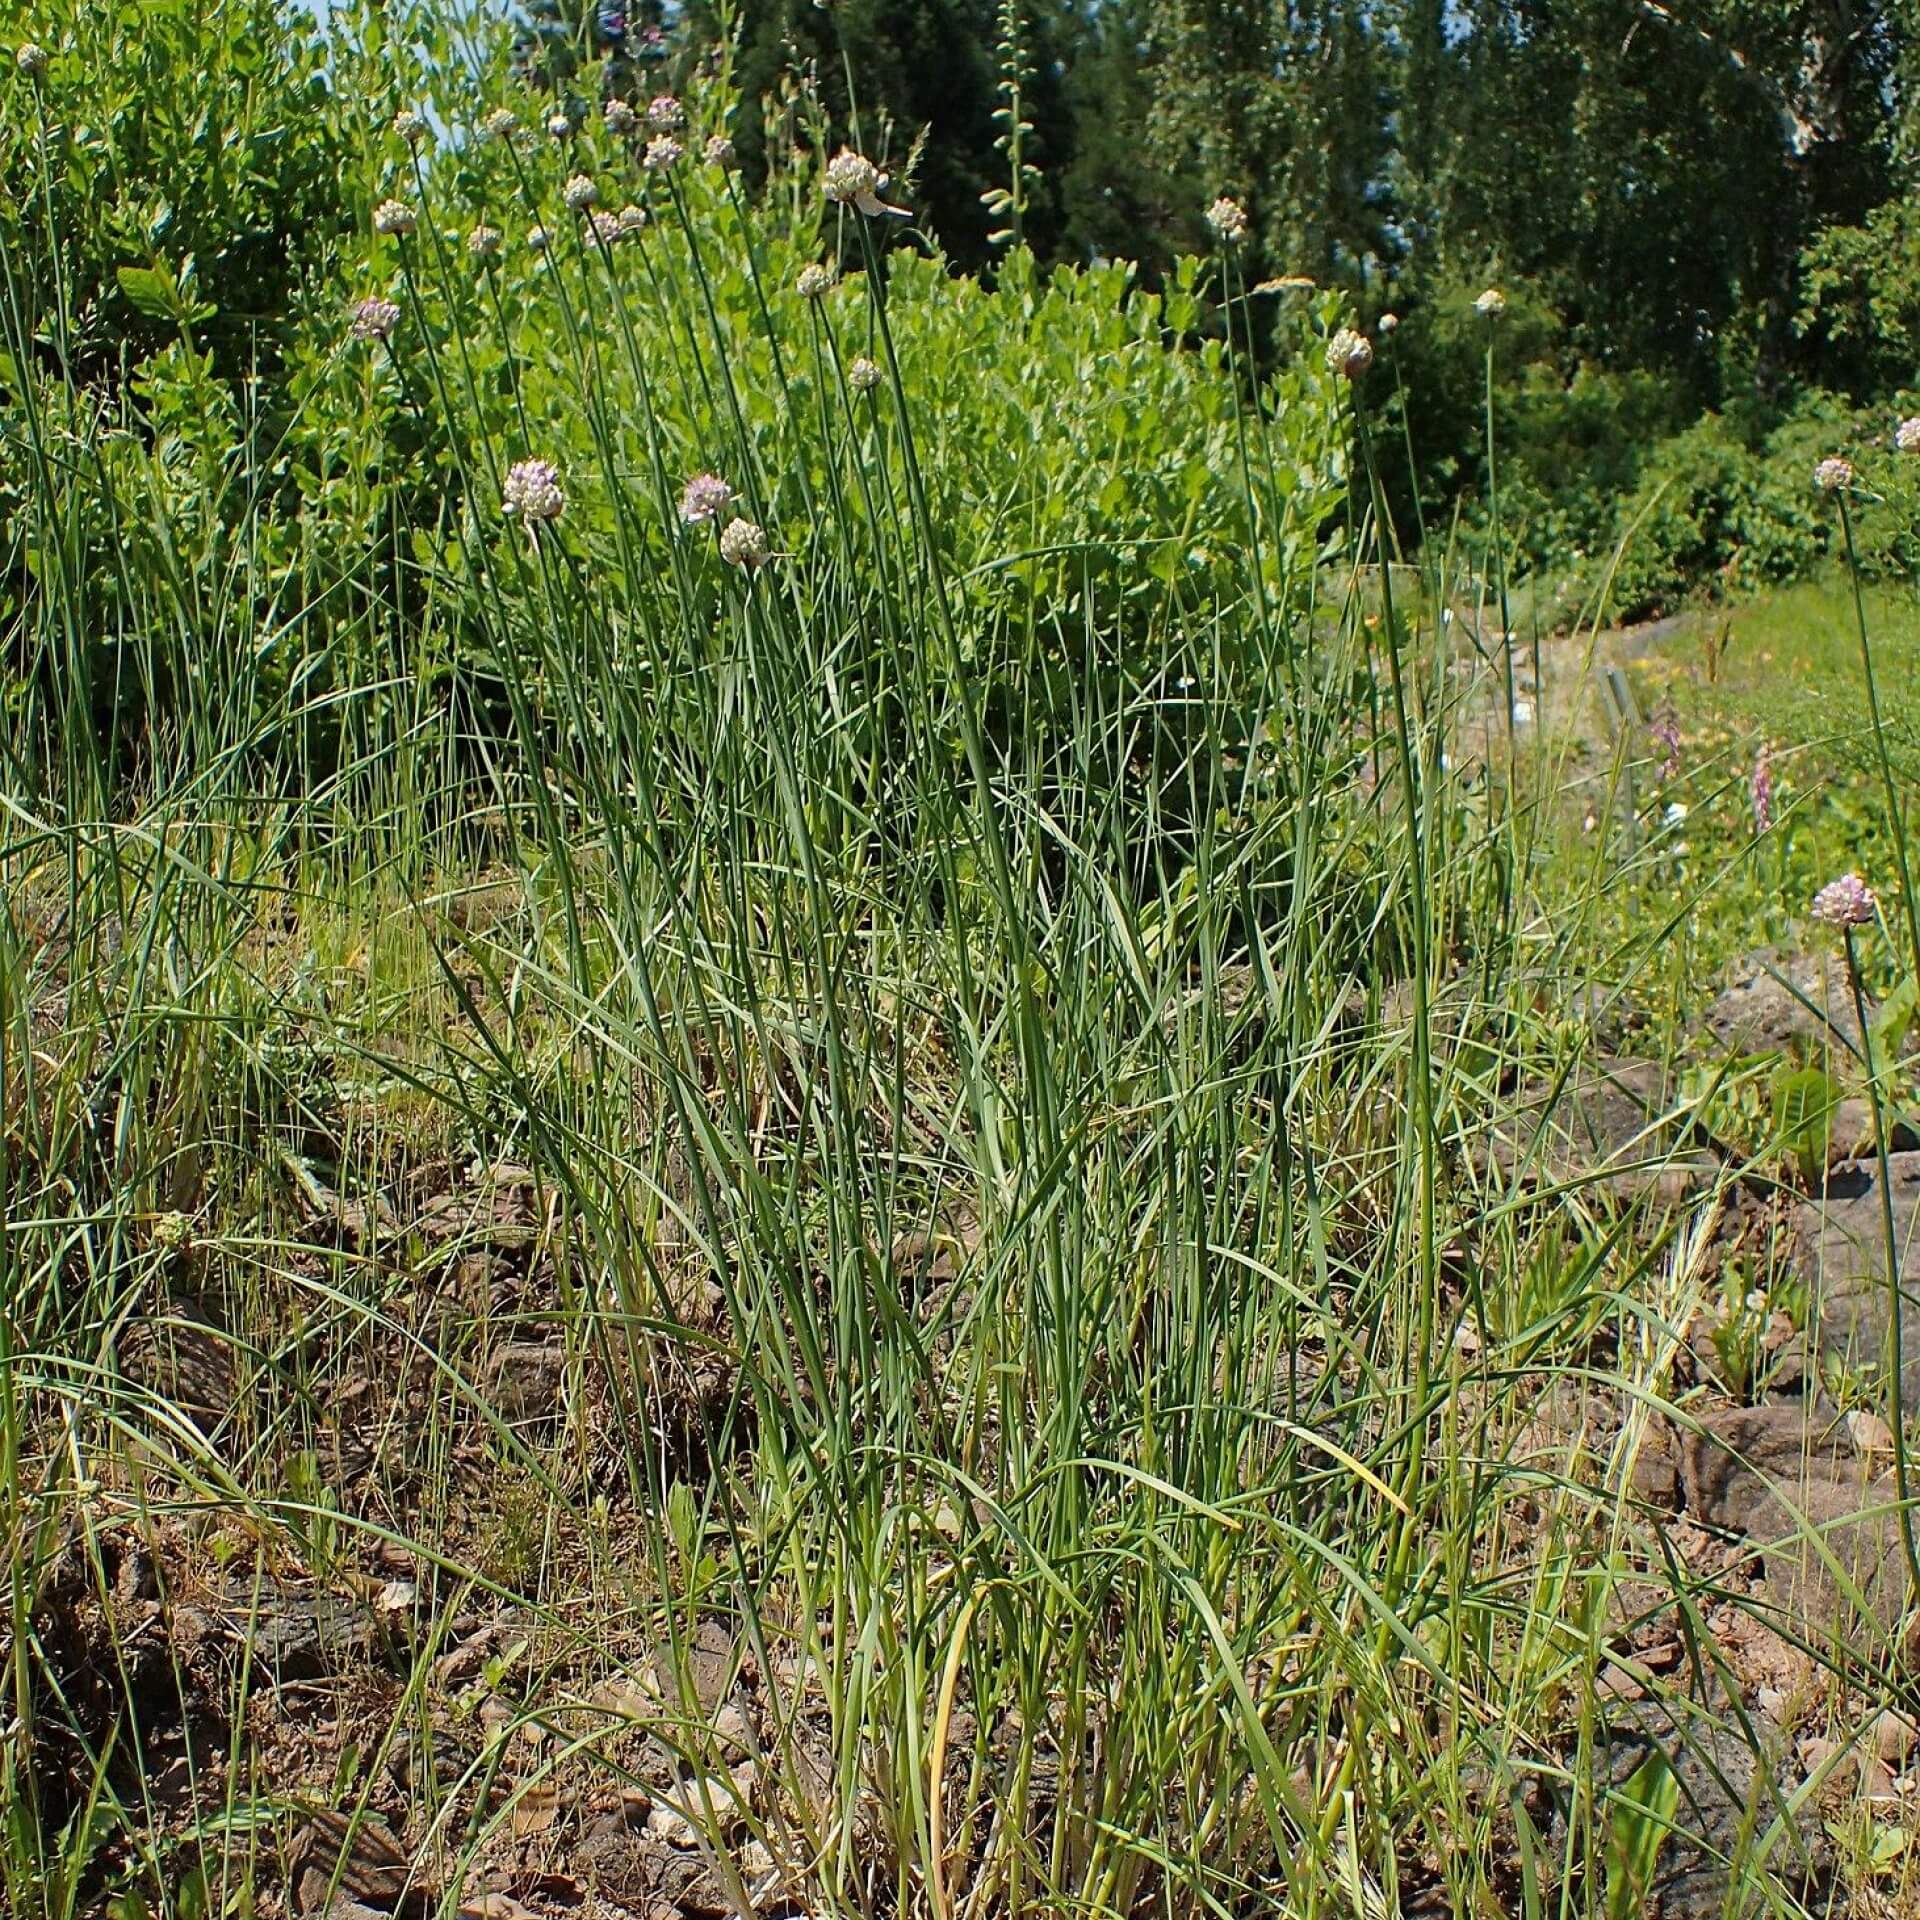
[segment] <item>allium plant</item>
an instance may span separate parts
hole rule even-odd
[[[1249,231],[1249,219],[1242,205],[1230,197],[1220,196],[1208,208],[1206,214],[1207,224],[1218,239],[1229,246],[1245,241]]]
[[[1369,340],[1362,334],[1351,328],[1341,328],[1330,338],[1326,351],[1326,362],[1330,372],[1351,382],[1361,378],[1373,367],[1374,350]]]
[[[719,518],[735,499],[734,489],[720,476],[711,472],[702,472],[688,480],[683,489],[680,502],[680,516],[689,525],[707,524]]]
[[[1810,913],[1813,918],[1833,927],[1844,930],[1872,924],[1876,917],[1878,904],[1875,894],[1857,872],[1849,871],[1819,890],[1811,904]]]
[[[382,297],[375,296],[362,299],[352,310],[350,328],[353,338],[364,341],[387,341],[402,315],[398,304]]]
[[[722,531],[718,542],[721,558],[730,565],[749,571],[765,565],[771,557],[767,534],[758,524],[744,519],[731,521]]]
[[[823,192],[830,203],[853,206],[866,217],[877,218],[884,216],[908,217],[909,209],[884,202],[879,196],[888,188],[888,179],[868,158],[850,149],[843,148],[827,165]]]
[[[532,530],[536,525],[556,521],[564,510],[566,502],[556,467],[545,459],[533,458],[517,462],[508,471],[503,486],[503,513],[509,518],[518,518]]]

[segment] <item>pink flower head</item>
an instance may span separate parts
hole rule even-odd
[[[1662,748],[1664,756],[1659,776],[1662,781],[1672,778],[1679,769],[1680,761],[1681,738],[1677,720],[1670,710],[1663,710],[1649,723],[1648,732]]]
[[[1815,484],[1822,492],[1837,492],[1847,487],[1853,482],[1854,474],[1851,463],[1842,456],[1831,456],[1821,461],[1816,467],[1814,473]]]
[[[685,109],[676,97],[665,94],[652,98],[647,109],[647,121],[650,129],[657,133],[672,133],[682,131],[688,122]]]
[[[387,341],[401,316],[401,310],[395,302],[376,296],[363,299],[352,310],[350,328],[353,338],[364,341]]]
[[[1750,780],[1750,797],[1757,830],[1762,833],[1769,831],[1773,822],[1773,781],[1769,748],[1763,743],[1756,756]]]
[[[1842,930],[1871,924],[1875,918],[1878,904],[1875,895],[1856,872],[1850,872],[1824,886],[1814,898],[1810,909],[1812,917]]]
[[[734,501],[734,489],[722,478],[709,471],[694,476],[684,485],[680,505],[681,520],[690,525],[707,524],[719,518]]]

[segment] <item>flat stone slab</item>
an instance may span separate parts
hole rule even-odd
[[[1885,1374],[1892,1306],[1878,1158],[1844,1163],[1830,1172],[1824,1193],[1799,1205],[1794,1216],[1795,1265],[1815,1300],[1819,1343],[1824,1357]],[[1895,1267],[1901,1303],[1902,1390],[1908,1408],[1920,1405],[1920,1151],[1889,1155]]]
[[[1885,1626],[1895,1623],[1904,1605],[1906,1568],[1894,1505],[1894,1484],[1885,1456],[1861,1452],[1851,1426],[1814,1402],[1721,1409],[1678,1431],[1679,1472],[1688,1513],[1701,1524],[1744,1537],[1757,1549],[1771,1599],[1816,1641],[1830,1632],[1853,1633],[1862,1607]]]
[[[1483,1164],[1504,1179],[1523,1177],[1552,1186],[1591,1187],[1620,1202],[1652,1197],[1670,1203],[1714,1181],[1720,1165],[1712,1154],[1685,1144],[1686,1114],[1675,1111],[1676,1087],[1662,1066],[1655,1061],[1609,1058],[1575,1070],[1561,1082],[1539,1081],[1525,1087],[1488,1136]]]
[[[1664,1756],[1679,1788],[1674,1831],[1661,1849],[1642,1911],[1661,1920],[1724,1920],[1730,1879],[1764,1864],[1774,1875],[1807,1896],[1822,1886],[1832,1873],[1832,1851],[1813,1803],[1790,1812],[1781,1754],[1755,1751],[1722,1699],[1703,1705],[1680,1699],[1645,1700],[1607,1705],[1592,1759],[1593,1786],[1618,1792],[1655,1751]]]
[[[1818,1062],[1828,1052],[1849,1059],[1860,1049],[1861,1036],[1842,959],[1838,953],[1810,954],[1767,949],[1750,956],[1736,972],[1736,979],[1710,1005],[1703,1020],[1706,1030],[1723,1049],[1737,1055],[1797,1051]]]

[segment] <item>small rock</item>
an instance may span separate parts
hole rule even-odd
[[[747,1716],[738,1701],[731,1700],[722,1706],[713,1723],[714,1731],[723,1751],[738,1756],[750,1755],[753,1748],[753,1735]]]
[[[1891,1457],[1894,1450],[1894,1436],[1887,1422],[1870,1411],[1855,1409],[1846,1414],[1846,1424],[1857,1453],[1868,1459],[1878,1456]]]
[[[483,1372],[482,1391],[487,1402],[504,1420],[513,1421],[554,1416],[563,1410],[565,1355],[561,1347],[519,1342],[494,1351]]]
[[[1872,1731],[1874,1751],[1879,1760],[1890,1767],[1901,1765],[1912,1750],[1920,1733],[1912,1719],[1891,1709],[1881,1712],[1874,1721]]]
[[[652,1806],[647,1817],[647,1830],[656,1838],[675,1848],[692,1849],[699,1845],[700,1834],[693,1822],[674,1805],[664,1803]]]

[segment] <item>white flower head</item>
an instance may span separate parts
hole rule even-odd
[[[32,41],[20,43],[16,51],[15,60],[17,70],[30,79],[36,79],[46,72],[49,61],[49,55],[44,47]]]
[[[627,230],[617,215],[605,209],[592,209],[588,216],[589,229],[593,239],[598,244],[609,247],[623,242],[628,236]]]
[[[427,131],[427,124],[422,115],[410,108],[403,108],[396,113],[392,122],[392,131],[409,144],[416,144],[423,139]]]
[[[648,223],[648,216],[644,207],[630,203],[621,208],[616,218],[622,237],[629,239],[637,237]]]
[[[1330,338],[1326,351],[1326,364],[1332,373],[1351,382],[1360,379],[1372,368],[1375,351],[1366,336],[1350,328],[1342,327]]]
[[[1246,238],[1251,226],[1243,205],[1225,195],[1219,197],[1207,208],[1206,219],[1208,226],[1219,240],[1228,245],[1238,244]]]
[[[488,111],[479,124],[479,133],[484,140],[504,142],[510,140],[519,130],[519,118],[509,109],[501,107]]]
[[[1894,440],[1896,450],[1903,454],[1920,453],[1920,416],[1914,416],[1902,420],[1896,429]]]
[[[629,102],[616,97],[607,101],[604,110],[604,120],[609,131],[618,136],[630,135],[638,129],[639,115]]]
[[[724,171],[733,169],[738,161],[733,140],[724,133],[716,133],[709,137],[705,147],[705,159],[708,165]]]
[[[1377,332],[1383,337],[1387,337],[1396,332],[1400,322],[1396,313],[1389,311],[1381,315],[1377,323]]]
[[[504,482],[503,512],[508,517],[519,517],[530,529],[539,523],[556,521],[565,508],[566,501],[555,466],[549,461],[535,458],[521,461],[510,467]]]
[[[1490,321],[1496,320],[1503,315],[1507,307],[1507,298],[1500,289],[1489,287],[1476,298],[1474,305],[1476,312],[1482,317]]]
[[[1837,492],[1851,485],[1855,473],[1850,462],[1842,456],[1831,456],[1818,463],[1814,472],[1814,484],[1823,492]]]
[[[817,300],[824,297],[835,284],[835,275],[832,269],[823,264],[813,263],[801,269],[795,281],[796,289],[804,299]]]
[[[565,139],[573,133],[574,129],[570,115],[565,110],[556,110],[548,116],[545,124],[548,134],[556,140]]]
[[[527,244],[529,249],[537,253],[545,252],[549,245],[550,237],[544,225],[536,224],[529,229],[527,236]]]
[[[658,133],[649,141],[642,160],[643,166],[650,171],[663,172],[675,167],[684,156],[684,146],[669,133]]]
[[[378,204],[373,211],[372,222],[375,233],[385,235],[410,235],[417,227],[417,217],[413,209],[404,202],[390,198]]]
[[[682,131],[688,122],[685,109],[675,96],[662,94],[653,98],[647,108],[647,122],[650,129],[657,133],[672,133]]]
[[[723,478],[713,472],[702,472],[692,477],[683,488],[679,509],[682,520],[689,525],[708,524],[720,518],[735,499],[734,489]]]
[[[889,183],[872,161],[850,149],[844,148],[827,164],[824,182],[825,197],[833,204],[850,204],[868,218],[885,216],[909,217],[907,209],[886,203],[880,197]]]
[[[566,182],[562,194],[563,202],[572,213],[581,214],[593,207],[598,197],[597,185],[588,175],[576,174]]]
[[[847,377],[850,386],[854,391],[863,393],[871,391],[880,385],[883,377],[882,370],[878,364],[869,357],[861,356],[852,361],[848,369]]]
[[[763,528],[753,522],[743,519],[731,521],[722,531],[719,540],[719,549],[722,559],[730,565],[751,571],[765,565],[771,556],[768,538]]]
[[[468,233],[466,244],[469,253],[477,258],[484,258],[497,254],[504,239],[499,229],[480,223]]]
[[[350,330],[354,338],[364,341],[387,341],[402,315],[399,306],[390,300],[375,296],[357,302],[351,313]]]

